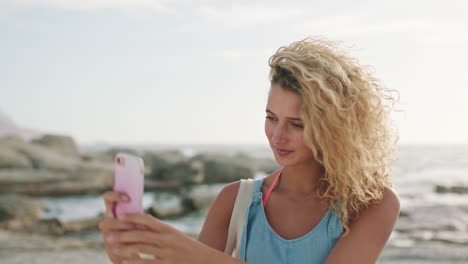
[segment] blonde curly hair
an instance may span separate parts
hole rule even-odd
[[[304,140],[313,153],[315,159],[323,168],[324,174],[320,176],[317,194],[328,208],[334,208],[339,214],[344,230],[344,237],[349,233],[349,225],[369,206],[382,200],[385,186],[392,187],[393,183],[390,179],[391,170],[395,160],[394,155],[399,137],[398,131],[392,127],[390,113],[396,101],[391,92],[399,94],[396,90],[385,88],[381,82],[372,75],[372,68],[368,66],[361,66],[356,59],[349,56],[342,49],[338,48],[338,43],[318,38],[308,37],[303,40],[294,42],[288,46],[281,46],[269,60],[271,84],[276,84],[287,90],[294,92],[303,98],[301,117],[304,122]],[[339,204],[339,208],[335,207],[335,201]]]

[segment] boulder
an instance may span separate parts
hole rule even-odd
[[[174,151],[165,151],[154,153],[156,152],[146,152],[142,157],[144,161],[146,167],[152,168],[156,168],[162,166],[175,164],[183,161],[186,160],[184,156],[181,152],[177,150],[172,150]]]
[[[168,175],[164,175],[167,171],[171,169],[171,167],[176,166],[176,167],[183,163],[186,160],[180,152],[173,151],[173,152],[148,153],[146,153],[143,158],[145,163],[145,168],[150,168],[150,171],[148,175],[150,179],[157,180],[166,180],[170,179]]]
[[[144,187],[145,191],[167,191],[171,192],[180,193],[185,184],[183,182],[171,180],[153,180],[149,178],[145,179]]]
[[[96,217],[92,218],[84,219],[69,221],[63,222],[62,224],[64,228],[64,232],[78,232],[86,230],[93,229],[97,228],[100,221],[103,220],[103,217]]]
[[[198,184],[202,183],[204,179],[203,168],[203,164],[198,161],[184,161],[175,164],[171,166],[164,171],[162,175],[163,179],[178,181],[183,183],[194,184]]]
[[[45,147],[48,149],[64,155],[79,158],[79,151],[77,146],[75,142],[72,137],[68,136],[54,135],[45,135],[38,139],[33,139],[31,142],[34,144],[40,145]]]
[[[102,238],[99,233],[100,247],[94,247],[95,242],[91,243],[82,239],[75,238],[72,236],[66,237],[51,236],[49,235],[25,232],[0,231],[0,254],[2,257],[2,263],[61,263],[63,262],[70,263],[108,263],[106,262],[97,262],[93,260],[83,262],[78,253],[75,257],[69,258],[64,258],[62,262],[56,260],[60,259],[63,254],[69,250],[74,248],[82,250],[80,252],[82,255],[83,249],[93,247],[102,250]],[[35,258],[31,257],[29,261],[23,261],[21,257],[16,258],[17,261],[9,262],[8,261],[4,262],[4,258],[7,252],[19,252],[18,256],[23,256],[26,254],[30,254],[36,257]],[[38,258],[39,252],[52,252],[56,253],[55,257],[46,259]],[[76,259],[81,260],[81,261],[76,261]]]
[[[78,195],[94,193],[101,193],[107,190],[111,190],[113,185],[114,175],[113,164],[105,163],[97,161],[91,162],[83,162],[76,166],[76,168],[71,171],[66,173],[66,180],[50,182],[45,182],[23,191],[26,194],[40,196],[59,196]]]
[[[43,210],[43,205],[41,202],[34,199],[22,196],[14,195],[0,195],[0,222],[12,221],[23,222],[32,222],[38,219],[42,216]]]
[[[18,168],[14,169],[6,169],[0,170],[0,192],[7,193],[30,194],[31,190],[36,190],[34,189],[40,188],[40,185],[61,182],[67,179],[68,177],[64,172],[45,170],[47,169],[25,169]]]
[[[185,214],[191,210],[189,208],[185,208],[184,204],[181,201],[176,204],[168,205],[153,205],[146,211],[150,214],[160,219],[172,219],[177,218],[184,215]]]
[[[65,156],[53,150],[51,150],[44,146],[29,143],[25,141],[21,138],[17,136],[11,136],[0,139],[0,145],[2,148],[6,148],[17,153],[19,153],[28,159],[31,163],[33,168],[39,169],[44,168],[55,170],[69,171],[75,168],[82,160],[76,158]]]
[[[468,194],[468,186],[450,186],[436,185],[435,190],[435,192],[440,193],[449,193],[464,194]]]
[[[222,183],[233,182],[241,179],[254,178],[255,174],[255,168],[252,160],[245,156],[234,156],[234,157],[218,154],[219,155],[207,154],[201,154],[193,157],[190,161],[200,161],[203,165],[204,183]]]
[[[4,169],[0,170],[0,190],[9,187],[13,185],[31,184],[50,183],[62,181],[67,179],[68,177],[66,173],[57,171],[52,171],[45,169],[13,168],[15,169]]]
[[[24,225],[19,228],[15,228],[19,230],[13,230],[16,231],[26,231],[31,233],[40,234],[61,235],[65,234],[65,228],[63,224],[59,219],[55,218],[50,218],[52,219],[42,219],[38,221]]]
[[[187,209],[204,209],[209,208],[225,185],[226,184],[214,184],[210,185],[202,184],[203,185],[198,185],[190,187],[188,191],[183,194],[183,203]]]
[[[26,156],[0,144],[0,169],[3,168],[32,168],[33,164],[32,163]]]
[[[114,160],[115,156],[112,156],[106,153],[98,153],[91,156],[88,153],[88,157],[83,157],[82,155],[82,160],[86,161],[93,160],[94,160],[107,163],[114,163]]]
[[[1,137],[0,140],[0,146],[6,146],[12,144],[25,144],[27,143],[21,136],[17,135],[6,135],[8,136]]]
[[[73,169],[67,172],[54,170],[42,169],[6,169],[0,170],[0,191],[6,193],[14,193],[37,196],[49,196],[76,195],[88,193],[100,193],[106,190],[112,189],[113,183],[113,164],[99,162],[99,161],[81,162]]]
[[[70,177],[70,180],[74,181],[85,182],[89,184],[97,185],[102,186],[112,186],[114,177],[114,163],[108,163],[94,160],[89,162],[83,162],[77,165],[76,168],[69,173]]]
[[[19,193],[34,196],[46,196],[50,197],[65,196],[77,195],[94,194],[100,194],[113,188],[109,186],[100,185],[96,185],[91,182],[67,181],[63,182],[43,184],[38,185],[35,187],[24,188],[15,190],[15,193]]]

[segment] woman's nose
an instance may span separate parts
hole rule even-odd
[[[274,129],[272,139],[272,141],[275,145],[281,143],[285,138],[285,127],[281,125],[277,125]]]

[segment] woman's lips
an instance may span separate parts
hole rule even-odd
[[[276,150],[278,154],[278,155],[282,156],[286,156],[292,152],[294,151],[291,151],[283,149],[276,148]]]

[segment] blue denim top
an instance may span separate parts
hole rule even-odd
[[[255,188],[252,201],[246,210],[246,224],[244,225],[239,252],[238,258],[251,264],[284,264],[288,263],[301,264],[320,264],[325,262],[329,254],[344,231],[338,215],[331,208],[315,228],[301,237],[295,239],[287,240],[279,236],[268,223],[263,204],[263,195],[261,188],[264,178],[255,181]]]

